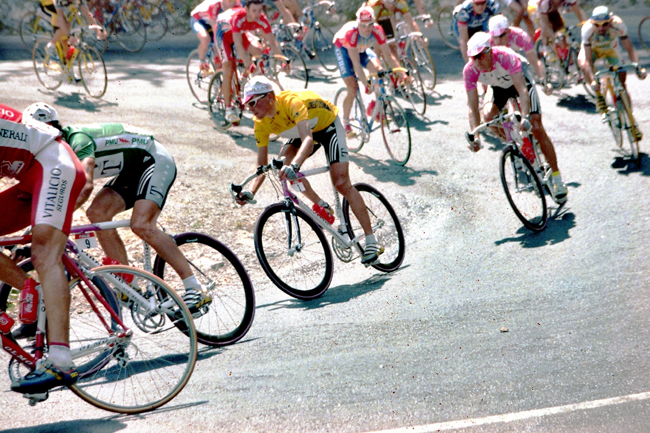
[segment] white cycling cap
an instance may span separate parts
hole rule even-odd
[[[599,6],[595,8],[594,9],[592,13],[591,20],[594,21],[600,22],[609,21],[612,17],[612,15],[609,10],[607,6]]]
[[[510,25],[508,19],[503,15],[496,15],[491,17],[489,21],[489,33],[494,37],[498,37],[502,35],[506,32]]]
[[[41,122],[46,123],[54,122],[59,120],[58,114],[55,108],[50,105],[43,102],[40,102],[29,105],[24,111],[23,114],[22,123],[27,123],[33,119]]]
[[[269,93],[274,91],[273,85],[269,79],[260,75],[258,75],[251,78],[246,84],[244,88],[244,104],[251,100],[255,95],[261,95]]]
[[[489,34],[484,32],[477,32],[470,38],[467,44],[467,56],[473,57],[490,48],[491,46],[491,39]]]
[[[356,14],[358,22],[374,22],[375,18],[374,10],[369,6],[364,6],[359,9],[358,10]]]

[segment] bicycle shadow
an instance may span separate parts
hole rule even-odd
[[[415,179],[429,175],[436,176],[440,173],[434,170],[415,170],[407,166],[399,166],[391,161],[385,160],[377,160],[361,154],[351,154],[351,160],[365,173],[374,176],[376,180],[382,183],[387,183],[391,182],[403,186],[415,185]]]
[[[509,242],[519,242],[523,248],[537,248],[549,245],[557,244],[566,240],[570,237],[569,231],[576,227],[575,218],[575,214],[569,212],[569,208],[565,208],[560,211],[560,213],[553,218],[549,217],[546,228],[542,232],[536,233],[530,231],[522,225],[516,232],[521,235],[517,237],[510,237],[495,241],[495,247]]]
[[[78,92],[68,94],[58,91],[54,92],[54,103],[61,106],[75,110],[82,110],[93,113],[94,112],[99,112],[101,108],[108,107],[115,107],[119,105],[118,103],[110,102],[100,99],[86,97],[85,94]]]
[[[78,419],[71,421],[63,421],[54,423],[35,425],[27,427],[3,430],[3,433],[61,433],[74,431],[76,433],[111,433],[128,430],[128,426],[123,420],[101,418],[99,419]]]
[[[638,173],[644,176],[650,176],[650,159],[646,153],[640,153],[640,166],[628,156],[616,156],[612,162],[611,166],[619,175],[627,176],[631,174]]]
[[[431,131],[431,126],[437,124],[448,125],[448,122],[443,120],[433,120],[426,116],[421,115],[416,112],[411,108],[405,108],[406,116],[408,122],[409,128],[419,131]]]
[[[577,95],[573,95],[561,94],[556,106],[566,108],[571,111],[581,111],[592,114],[598,114],[595,104],[584,95],[582,94]]]

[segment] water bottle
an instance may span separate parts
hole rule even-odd
[[[531,163],[531,164],[534,163],[535,159],[535,155],[532,142],[529,137],[525,136],[524,138],[523,136],[523,145],[521,150],[524,155]]]
[[[121,273],[117,273],[116,275],[120,276],[125,282],[130,284],[133,280],[134,279],[134,275],[133,274]],[[120,265],[120,262],[107,256],[102,260],[102,265]]]
[[[19,312],[19,320],[24,324],[32,324],[36,322],[38,315],[38,307],[39,295],[36,287],[37,285],[36,281],[29,277],[24,283],[23,288],[20,293],[19,303],[20,307]]]
[[[324,220],[331,224],[334,222],[335,218],[331,209],[327,203],[326,202],[324,206],[319,205],[321,204],[315,203],[312,208],[315,213]]]
[[[13,319],[3,311],[0,311],[0,333],[4,334],[8,334],[15,323]]]

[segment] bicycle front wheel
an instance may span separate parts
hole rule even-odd
[[[203,288],[213,300],[207,307],[207,312],[194,319],[198,341],[211,346],[222,346],[232,344],[240,340],[249,330],[253,321],[255,309],[255,297],[252,283],[243,265],[232,251],[216,239],[200,233],[185,233],[173,237]],[[162,278],[178,292],[184,287],[182,281],[176,272],[158,255],[154,263],[154,273]]]
[[[105,65],[101,55],[93,46],[87,46],[81,50],[78,56],[77,61],[80,76],[84,87],[90,96],[96,98],[101,98],[105,93],[107,86],[107,75]]]
[[[411,59],[405,57],[402,61],[403,66],[407,69],[409,74],[408,83],[398,85],[397,92],[401,98],[408,102],[417,114],[424,115],[426,111],[426,95],[421,76],[417,68]]]
[[[284,68],[282,67],[285,62],[274,58],[270,60],[275,75],[282,88],[286,90],[291,89],[296,89],[307,88],[309,80],[308,70],[307,69],[304,60],[298,51],[294,48],[285,44],[281,49],[283,54],[288,60],[288,65]]]
[[[208,92],[210,84],[214,74],[202,72],[200,68],[201,62],[199,58],[198,50],[195,49],[189,54],[186,66],[186,77],[191,91],[195,98],[202,104],[208,103]],[[215,67],[212,59],[210,57],[209,61],[211,68],[214,72]]]
[[[547,221],[547,207],[544,192],[540,181],[529,161],[522,155],[520,151],[512,146],[508,146],[503,152],[500,161],[500,177],[507,198],[515,214],[528,229],[536,232],[541,231],[545,228]]]
[[[40,40],[34,45],[32,55],[33,65],[37,78],[46,89],[53,90],[57,89],[62,83],[65,73],[64,68],[58,59],[58,55],[54,54],[50,58],[50,52],[54,49],[47,49],[49,40]]]
[[[386,147],[391,158],[399,165],[404,165],[408,162],[411,152],[411,139],[409,126],[406,114],[393,97],[385,97],[382,102],[381,125],[382,136]]]
[[[443,6],[438,10],[436,18],[438,29],[443,42],[452,49],[460,50],[460,43],[458,38],[455,33],[454,28],[453,6]]]
[[[99,311],[95,312],[82,296],[70,319],[70,346],[75,364],[84,366],[84,374],[70,390],[89,403],[104,410],[120,413],[139,413],[156,409],[173,399],[187,383],[194,368],[197,356],[196,331],[189,311],[178,295],[163,281],[154,275],[138,269],[124,266],[102,266],[89,271],[91,277],[118,292],[125,283],[115,274],[132,275],[134,280],[128,285],[142,294],[147,303],[132,299],[131,312],[126,307],[122,307],[122,321],[126,327],[118,326],[117,330],[107,330],[101,320],[109,321],[113,318],[102,304],[95,303]],[[110,354],[110,357],[97,355],[97,353]],[[101,362],[92,361],[98,358]]]
[[[114,25],[116,38],[119,44],[126,50],[130,52],[139,52],[145,44],[147,39],[146,27],[138,10],[129,11],[128,15],[121,9],[116,17],[116,21]]]
[[[402,227],[394,210],[384,195],[368,184],[360,183],[354,185],[359,192],[363,199],[370,219],[372,229],[380,245],[384,247],[384,252],[372,266],[376,269],[385,272],[392,272],[398,269],[401,265],[405,256],[405,241]],[[348,232],[352,238],[364,233],[363,229],[356,216],[351,210],[348,200],[343,199],[343,213]]]
[[[143,20],[147,29],[146,33],[148,41],[159,41],[167,33],[168,29],[167,20],[164,13],[153,5],[148,5],[149,10],[145,12],[150,16],[147,20]],[[141,15],[144,15],[141,10]]]
[[[257,221],[254,240],[256,252],[261,265],[267,275],[274,284],[283,291],[293,297],[304,300],[314,299],[322,295],[330,285],[333,274],[332,254],[324,234],[322,230],[315,221],[298,208],[291,210],[283,203],[276,203],[266,208]]]
[[[616,99],[613,89],[609,83],[609,80],[604,80],[602,85],[605,89],[605,97],[608,108],[607,117],[607,124],[613,136],[616,145],[618,149],[621,149],[623,142],[622,125],[619,112],[619,107],[618,109]]]
[[[50,24],[47,20],[40,16],[38,12],[27,12],[21,19],[18,26],[20,38],[24,46],[29,50],[33,50],[34,44],[40,40],[51,40],[53,32],[52,26]]]
[[[620,94],[621,99],[626,97],[628,104],[624,104],[622,100],[618,102],[618,107],[617,111],[619,116],[621,127],[626,130],[629,146],[629,156],[636,165],[640,167],[641,156],[639,150],[639,144],[636,132],[638,125],[635,125],[633,115],[628,110],[626,106],[630,103],[627,94],[623,94],[624,90]]]
[[[365,142],[367,142],[369,138],[366,127],[365,108],[359,94],[357,93],[351,109],[349,123],[353,132],[352,136],[346,136],[346,141],[349,151],[356,153],[361,150]],[[338,107],[342,106],[344,99],[348,96],[348,91],[346,87],[342,87],[336,93],[334,101],[334,105]]]
[[[334,34],[326,27],[318,25],[314,28],[311,43],[312,49],[318,61],[324,69],[331,72],[337,70],[337,63],[335,49],[333,42]]]
[[[423,82],[424,86],[428,91],[432,91],[435,87],[437,78],[434,64],[429,51],[427,47],[422,40],[414,40],[411,46],[411,53],[413,61],[417,67]]]

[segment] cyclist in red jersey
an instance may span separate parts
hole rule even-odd
[[[217,27],[217,16],[224,11],[236,6],[241,6],[240,0],[205,0],[191,11],[191,27],[199,39],[198,52],[200,63],[200,68],[202,76],[208,76],[214,72],[206,59],[206,55],[211,41],[216,42],[214,33]],[[220,68],[220,59],[215,58],[215,67]]]
[[[70,293],[61,258],[70,229],[75,202],[84,184],[85,178],[82,166],[68,145],[62,141],[60,132],[54,128],[38,122],[21,123],[22,113],[0,103],[0,177],[15,178],[19,183],[0,192],[0,204],[3,210],[3,216],[0,220],[0,236],[9,234],[32,225],[32,261],[40,279],[47,316],[48,357],[37,369],[11,384],[11,390],[22,393],[42,393],[54,387],[76,383],[78,374],[72,362],[69,346],[69,321]],[[21,289],[28,276],[7,256],[0,253],[0,280]]]
[[[224,18],[220,17],[218,21],[218,35],[224,61],[224,68],[222,86],[222,92],[226,109],[226,118],[231,124],[240,120],[231,104],[231,80],[236,67],[236,57],[240,58],[245,64],[245,77],[249,74],[253,65],[251,55],[260,56],[263,51],[247,33],[258,30],[258,33],[270,48],[273,54],[283,55],[279,45],[272,31],[269,21],[263,12],[263,0],[249,0],[244,8],[235,8],[225,14]]]

